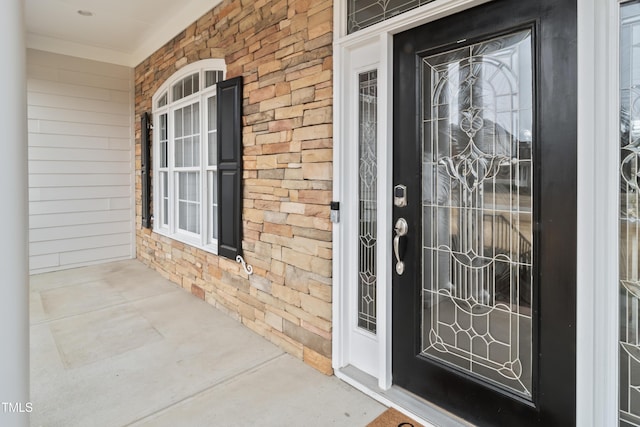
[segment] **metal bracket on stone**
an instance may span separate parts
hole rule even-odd
[[[252,275],[253,273],[253,268],[252,266],[247,264],[243,257],[241,255],[237,255],[236,258],[236,260],[237,262],[242,264],[244,270],[248,275]]]

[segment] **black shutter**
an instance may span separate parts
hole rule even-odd
[[[242,87],[242,76],[217,83],[217,110],[218,174],[218,254],[225,257],[235,260],[236,256],[241,254],[242,203]]]
[[[142,114],[141,121],[141,167],[142,193],[141,197],[142,209],[142,227],[147,228],[151,228],[152,224],[150,211],[151,195],[151,161],[150,150],[151,146],[150,141],[150,131],[151,127],[149,114],[145,112]]]

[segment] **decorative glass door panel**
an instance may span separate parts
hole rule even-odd
[[[377,270],[376,266],[377,246],[377,132],[378,125],[377,116],[377,69],[358,74],[359,97],[359,219],[358,310],[358,327],[372,333],[376,333],[376,310]]]
[[[531,319],[533,244],[532,226],[532,121],[533,114],[532,35],[529,29],[459,49],[425,57],[422,62],[423,96],[423,267],[422,354],[465,371],[479,378],[509,389],[527,398],[531,398],[532,350],[532,323]]]
[[[620,298],[620,426],[640,426],[640,234],[640,66],[640,2],[622,4],[621,11],[620,65],[620,130],[620,257],[619,261],[620,275],[619,289]]]
[[[393,229],[388,232],[393,244],[392,333],[392,371],[394,384],[420,396],[478,426],[550,427],[575,425],[576,411],[576,210],[577,176],[577,42],[576,2],[503,0],[490,2],[394,36],[393,102]]]

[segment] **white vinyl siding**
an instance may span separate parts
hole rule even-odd
[[[28,104],[29,214],[30,272],[35,273],[57,270],[134,257],[133,150],[133,72],[131,68],[28,49]]]

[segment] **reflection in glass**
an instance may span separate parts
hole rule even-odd
[[[160,224],[165,227],[169,225],[168,189],[168,149],[169,145],[168,140],[168,117],[167,112],[163,114],[159,115],[159,130],[158,134],[159,156],[158,166],[160,179],[160,202],[158,215],[160,219]]]
[[[160,171],[160,193],[161,199],[160,218],[160,222],[162,226],[169,226],[168,217],[168,204],[169,200],[168,193],[168,173],[165,171]]]
[[[168,165],[168,143],[167,120],[167,115],[166,113],[159,116],[160,125],[159,126],[159,140],[160,150],[159,148],[160,155],[159,168],[166,168]]]
[[[195,103],[174,111],[174,128],[175,168],[200,166],[200,144],[199,103]]]
[[[531,304],[533,296],[532,171],[533,117],[532,34],[528,30],[423,58],[422,70],[423,92],[423,297],[422,354],[528,398],[532,392],[532,317]]]
[[[217,100],[215,94],[207,99],[207,122],[206,126],[207,130],[207,169],[208,177],[210,210],[209,219],[209,233],[208,240],[210,244],[218,238],[218,207],[217,184]],[[207,71],[207,80],[211,74],[213,80],[221,80],[222,75],[222,71]]]
[[[173,86],[172,101],[176,101],[199,91],[199,74],[195,73],[181,80]]]
[[[221,71],[209,70],[205,72],[205,88],[207,88],[223,80],[223,72]]]
[[[621,5],[620,70],[620,148],[620,233],[619,266],[620,282],[619,286],[620,302],[620,426],[640,426],[640,332],[638,327],[640,318],[640,254],[639,250],[640,236],[640,214],[638,210],[640,197],[640,67],[640,3],[632,2]]]
[[[200,205],[200,189],[199,172],[180,172],[177,174],[178,178],[178,225],[180,229],[191,232],[196,234],[200,232],[200,221],[199,217]]]
[[[211,204],[210,209],[210,238],[213,240],[217,239],[218,235],[218,216],[217,175],[215,171],[209,171],[209,182],[210,200]]]
[[[370,332],[376,333],[376,299],[377,277],[376,273],[377,215],[377,70],[359,74],[359,249],[358,326]]]
[[[212,96],[207,99],[207,104],[208,116],[207,121],[208,149],[207,147],[208,155],[208,165],[213,166],[217,164],[217,117],[217,107],[216,96]]]
[[[159,99],[157,102],[157,106],[158,108],[161,107],[166,106],[168,102],[168,93],[165,92]]]

